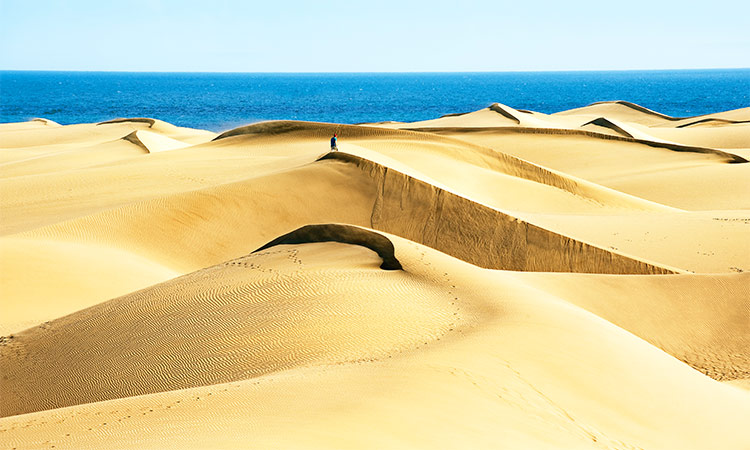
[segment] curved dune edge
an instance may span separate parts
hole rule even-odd
[[[586,106],[558,112],[553,114],[569,116],[591,114],[602,115],[602,108],[611,110],[603,114],[609,119],[616,118],[622,119],[622,115],[630,116],[632,120],[625,120],[648,126],[671,126],[675,128],[680,128],[686,125],[707,121],[714,121],[727,124],[740,123],[746,123],[750,108],[743,108],[727,111],[682,117],[675,117],[667,115],[628,101],[617,100],[592,103]],[[739,117],[744,117],[739,120],[729,117]]]
[[[206,143],[210,141],[217,136],[217,133],[203,130],[181,127],[161,120],[150,118],[136,117],[138,118],[120,118],[92,124],[96,128],[106,128],[107,125],[111,126],[113,131],[117,128],[127,130],[128,133],[136,130],[141,131],[148,131],[141,138],[147,146],[151,146],[150,141],[155,141],[161,138],[166,138],[189,146]],[[154,146],[158,148],[166,146],[170,149],[176,148],[176,142],[168,141],[172,144],[166,144],[162,143]],[[151,139],[147,136],[159,136]]]
[[[151,128],[156,124],[157,120],[152,118],[117,118],[119,119],[114,119],[97,123],[96,125],[116,124],[123,123],[143,123],[147,124]]]
[[[516,122],[517,124],[521,124],[521,120],[513,113],[513,109],[499,103],[494,103],[488,107],[489,109],[511,120]]]
[[[44,124],[44,125],[57,127],[61,126],[63,126],[58,123],[49,119],[43,118],[34,118],[29,121],[31,122],[39,122]]]
[[[643,261],[570,238],[528,223],[520,219],[478,203],[364,158],[342,152],[332,152],[323,156],[320,160],[336,160],[352,164],[371,176],[378,186],[378,194],[371,217],[372,228],[394,234],[433,248],[480,267],[507,270],[553,272],[575,272],[621,274],[663,274],[682,273],[678,269]]]
[[[633,138],[634,140],[647,141],[664,144],[681,146],[685,145],[659,138],[648,133],[637,129],[629,125],[614,119],[608,119],[605,117],[600,117],[581,125],[582,128],[588,125],[595,125],[609,129],[626,137]]]
[[[376,252],[383,261],[380,268],[386,270],[404,270],[395,255],[393,243],[386,237],[381,234],[365,229],[351,225],[333,224],[316,224],[304,226],[277,238],[271,241],[253,252],[254,253],[279,245],[299,244],[325,242],[335,242],[362,246]]]
[[[529,181],[536,185],[531,187],[559,197],[571,196],[576,199],[577,207],[590,211],[593,205],[599,205],[596,209],[627,210],[633,212],[678,212],[680,209],[635,196],[553,169],[545,167],[509,154],[501,147],[482,146],[469,142],[462,134],[460,139],[426,143],[398,141],[401,151],[394,151],[387,140],[348,140],[346,144],[341,144],[340,149],[345,153],[353,154],[402,172],[433,185],[498,209],[522,212],[530,209],[537,209],[541,207],[532,203],[508,202],[509,198],[501,199],[488,194],[481,186],[458,176],[454,182],[453,173],[461,175],[473,170],[478,177],[514,179],[512,184],[517,188]],[[496,180],[488,180],[488,185],[492,185]],[[548,203],[547,207],[558,208]],[[565,209],[554,210],[561,212]]]
[[[634,136],[626,130],[609,119],[603,117],[599,117],[583,124],[580,128],[590,125],[594,125],[610,129],[616,132],[625,137],[630,138],[634,138]]]
[[[715,113],[703,114],[694,116],[678,117],[671,116],[661,113],[631,102],[620,100],[615,101],[606,101],[593,103],[587,106],[605,105],[609,104],[616,105],[621,105],[641,113],[657,117],[671,122],[680,121],[688,121],[691,119],[700,119],[693,122],[693,121],[683,124],[677,125],[676,128],[681,128],[709,121],[713,121],[726,124],[749,123],[750,120],[736,120],[714,117],[715,116],[724,113]],[[739,111],[743,109],[742,107],[741,109],[732,111]]]
[[[681,120],[686,119],[691,117],[675,117],[664,114],[650,109],[634,103],[622,100],[617,100],[613,101],[607,101],[595,102],[586,106],[604,105],[608,104],[612,104],[621,105],[634,110],[638,112],[658,117],[662,119],[673,121]]]
[[[388,128],[395,128],[414,131],[437,132],[441,130],[457,130],[463,128],[465,133],[479,129],[491,130],[506,127],[526,130],[531,129],[572,130],[589,131],[600,134],[588,135],[592,137],[620,137],[675,151],[691,151],[699,153],[719,153],[730,162],[746,162],[745,156],[732,157],[737,154],[727,149],[745,147],[736,135],[728,141],[717,141],[709,135],[699,134],[675,135],[674,131],[678,128],[690,123],[708,121],[713,124],[722,123],[730,124],[749,122],[746,118],[750,116],[750,108],[734,110],[721,113],[682,118],[665,119],[658,113],[628,102],[600,102],[585,107],[557,113],[551,115],[518,110],[496,103],[487,108],[477,111],[455,115],[447,115],[440,118],[407,123],[387,124],[368,124]]]
[[[712,148],[685,145],[659,140],[655,140],[629,137],[624,135],[620,136],[579,129],[553,128],[509,127],[491,127],[493,128],[481,127],[474,128],[468,127],[429,128],[409,129],[407,126],[406,130],[433,133],[447,132],[454,133],[462,133],[498,131],[513,133],[557,135],[575,135],[591,137],[606,140],[632,142],[647,145],[651,147],[665,149],[680,152],[689,152],[718,155],[724,158],[726,163],[745,163],[750,162],[741,156],[736,154]],[[609,119],[607,122],[612,123]]]
[[[157,119],[145,118],[119,119],[97,123],[86,123],[63,125],[53,125],[43,122],[43,119],[15,124],[1,124],[0,131],[3,135],[0,139],[0,147],[17,149],[17,153],[28,153],[42,160],[46,159],[40,151],[47,150],[46,155],[58,155],[67,151],[76,150],[82,147],[88,147],[92,148],[119,140],[125,136],[136,130],[146,131],[193,145],[210,141],[217,134],[210,131],[179,127]],[[82,166],[86,166],[86,162],[84,158],[80,162]]]
[[[730,125],[737,124],[743,124],[750,123],[750,121],[746,120],[733,120],[717,118],[709,117],[708,118],[700,119],[693,122],[689,122],[684,124],[677,125],[676,128],[684,128],[698,125],[707,124],[714,124],[712,123],[721,124],[726,124]]]
[[[191,145],[172,138],[144,130],[136,130],[124,137],[122,139],[132,143],[140,147],[150,153],[154,153],[180,149],[189,147]]]

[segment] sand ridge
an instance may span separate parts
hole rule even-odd
[[[280,245],[285,245],[320,242],[337,242],[346,244],[357,245],[367,248],[375,252],[382,260],[381,269],[388,270],[404,270],[394,253],[393,244],[385,237],[378,233],[350,225],[332,224],[317,224],[304,226],[271,241],[253,252],[256,253]]]

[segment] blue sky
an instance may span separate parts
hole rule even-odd
[[[430,1],[387,0],[351,1],[170,1],[52,1],[0,0],[0,70],[75,70],[265,72],[478,71],[662,69],[750,67],[750,1],[703,2],[643,0],[513,1],[438,0]]]

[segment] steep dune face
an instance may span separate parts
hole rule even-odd
[[[633,138],[634,137],[631,130],[628,129],[619,124],[617,124],[611,120],[603,117],[599,117],[588,122],[582,125],[581,124],[581,128],[586,129],[586,127],[594,128],[594,127],[598,127],[614,131],[618,135],[626,137]],[[598,131],[601,130],[597,128],[594,129]]]
[[[150,153],[153,153],[172,150],[189,147],[191,145],[172,138],[143,130],[137,130],[122,138],[139,146]]]
[[[557,207],[564,212],[601,210],[672,211],[672,208],[618,192],[570,175],[535,164],[491,148],[470,144],[466,140],[437,138],[429,142],[411,139],[375,139],[361,138],[343,144],[342,150],[383,164],[446,189],[505,210],[530,211],[555,211]],[[527,192],[518,202],[511,194],[516,192]]]
[[[238,448],[250,442],[260,448],[742,448],[748,443],[750,314],[748,219],[750,180],[744,145],[748,109],[690,118],[672,118],[626,102],[608,102],[550,116],[496,104],[482,110],[416,123],[349,125],[280,121],[248,125],[217,135],[142,117],[68,126],[38,122],[0,125],[0,367],[0,448]],[[339,134],[339,152],[328,153],[328,138]]]
[[[379,166],[360,158],[340,153],[330,153],[327,158],[342,159],[358,165],[364,172],[372,174],[377,181],[379,195],[373,208],[372,222],[373,227],[414,240],[483,267],[511,270],[534,270],[612,273],[672,273],[673,269],[640,261],[573,240],[527,223],[499,211],[484,207],[465,198],[434,187],[402,173]],[[447,224],[461,224],[459,229]]]

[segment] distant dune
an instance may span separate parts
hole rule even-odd
[[[750,108],[686,118],[671,117],[625,101],[599,103],[551,115],[494,104],[483,109],[412,123],[388,122],[354,125],[285,121],[262,122],[217,133],[178,127],[153,118],[121,118],[94,124],[61,125],[42,119],[0,126],[0,335],[0,448],[491,448],[748,449],[750,408]],[[332,133],[338,133],[338,152],[328,151]]]

